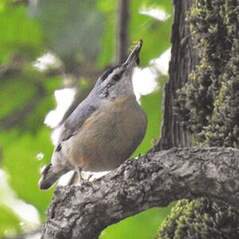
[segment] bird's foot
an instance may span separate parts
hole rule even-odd
[[[80,168],[76,168],[75,170],[77,174],[79,181],[82,182],[85,180],[82,175],[82,169]]]

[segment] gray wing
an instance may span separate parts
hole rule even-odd
[[[77,133],[80,128],[88,117],[95,111],[99,108],[99,105],[97,99],[91,100],[90,100],[87,98],[79,104],[76,108],[69,116],[65,121],[63,124],[62,128],[58,142],[59,143],[68,139]]]

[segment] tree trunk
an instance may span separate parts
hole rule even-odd
[[[239,96],[238,92],[239,86],[238,76],[239,72],[239,62],[238,58],[239,46],[238,34],[239,26],[239,1],[233,0],[184,0],[178,1],[174,0],[175,15],[172,38],[172,56],[169,73],[170,79],[166,87],[164,124],[162,137],[155,149],[162,149],[177,146],[201,145],[238,147],[239,129],[238,131],[239,115],[238,110]],[[230,239],[239,238],[239,212],[232,213],[232,208],[226,204],[218,203],[205,199],[179,202],[175,207],[172,214],[165,223],[159,234],[160,239],[180,238],[184,239],[199,238],[226,238]]]
[[[189,73],[191,72],[195,65],[196,58],[192,44],[188,25],[186,22],[186,12],[190,9],[191,5],[191,0],[179,0],[181,1],[174,0],[175,10],[174,21],[173,25],[171,41],[172,43],[171,58],[169,70],[170,79],[165,87],[165,95],[164,118],[164,123],[162,129],[162,134],[160,140],[155,150],[168,149],[175,146],[184,147],[191,146],[191,139],[190,134],[186,127],[180,123],[179,116],[174,113],[174,107],[176,103],[176,91],[182,87],[187,81]]]

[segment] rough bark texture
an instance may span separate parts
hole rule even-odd
[[[165,93],[164,122],[162,129],[162,133],[160,141],[156,147],[156,149],[168,149],[175,146],[180,147],[186,147],[191,145],[191,140],[189,132],[185,129],[187,128],[178,122],[180,122],[178,115],[174,113],[174,107],[176,104],[176,95],[177,90],[181,88],[187,81],[189,73],[191,72],[195,65],[196,57],[192,45],[188,23],[187,25],[186,20],[186,12],[190,9],[191,5],[191,0],[179,0],[174,1],[175,9],[174,20],[171,39],[172,45],[171,55],[172,55],[169,68],[169,73],[170,79],[166,85],[165,89]]]
[[[167,147],[182,145],[199,144],[214,146],[238,147],[239,128],[238,125],[238,104],[239,100],[238,87],[238,77],[239,73],[238,68],[238,51],[239,47],[238,32],[239,21],[238,17],[239,11],[238,4],[238,0],[184,0],[180,1],[174,1],[175,7],[175,25],[179,27],[179,33],[174,29],[172,38],[173,48],[177,47],[176,51],[172,50],[172,59],[170,69],[170,80],[168,84],[172,86],[172,90],[166,90],[166,100],[171,98],[177,103],[177,107],[173,109],[170,104],[169,114],[165,110],[165,119],[166,129],[160,142],[165,142]],[[235,239],[239,238],[239,214],[237,210],[232,210],[229,204],[222,204],[212,200],[203,199],[201,200],[194,200],[190,202],[180,202],[176,205],[164,226],[160,228],[159,239],[205,239],[209,238],[226,239]],[[183,24],[190,25],[189,41],[186,43],[188,47],[196,49],[196,54],[191,62],[191,69],[180,66],[180,61],[183,62],[188,59],[186,52],[181,54],[183,50],[181,45],[177,42],[185,42],[180,25],[177,21],[185,22]],[[173,88],[181,85],[183,87],[177,95],[173,94],[178,88]],[[190,137],[184,137],[188,130],[192,133],[193,143]],[[186,125],[187,129],[182,127],[181,131],[177,129],[178,125]],[[186,14],[188,21],[184,21]],[[181,116],[174,114],[180,112]],[[174,72],[180,72],[178,76]]]
[[[107,226],[146,209],[157,206],[165,206],[173,201],[184,198],[196,198],[202,196],[225,201],[235,207],[239,207],[239,150],[228,148],[209,148],[205,149],[197,148],[174,148],[167,151],[153,152],[134,161],[128,160],[116,170],[102,178],[97,180],[93,183],[84,183],[78,186],[64,187],[60,187],[56,190],[54,198],[48,213],[48,219],[43,228],[42,239],[92,239],[97,238],[101,231]]]

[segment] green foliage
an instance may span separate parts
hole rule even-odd
[[[15,214],[8,208],[5,206],[0,204],[0,224],[0,238],[4,238],[2,237],[6,234],[14,234],[20,231],[20,224],[19,220]]]
[[[64,60],[67,65],[67,61],[81,63],[85,61],[92,63],[99,53],[100,47],[100,39],[102,38],[103,28],[103,15],[96,8],[96,0],[81,1],[75,0],[67,1],[69,0],[50,1],[44,0],[39,2],[39,4],[36,9],[32,9],[33,12],[37,17],[43,29],[47,43],[47,46],[54,52]]]
[[[140,14],[139,16],[138,12],[143,6],[147,7],[147,4],[143,4],[139,1],[132,1],[131,7],[134,14],[132,14],[131,19],[129,32],[132,39],[137,41],[139,39],[143,39],[144,43],[141,54],[141,62],[143,65],[148,64],[151,59],[157,57],[170,47],[170,39],[172,20],[172,15],[167,20],[163,22],[155,19],[151,17]],[[153,6],[157,6],[155,1]],[[159,44],[155,44],[155,42],[159,42]],[[152,52],[152,45],[154,50]],[[168,5],[172,5],[169,2]],[[163,36],[162,38],[159,36]]]
[[[26,7],[22,6],[15,7],[11,7],[11,4],[6,4],[1,7],[0,12],[0,31],[1,35],[0,42],[1,47],[0,50],[0,64],[2,63],[9,62],[10,58],[14,55],[18,55],[20,57],[26,57],[32,59],[38,55],[42,50],[42,34],[39,26],[33,19],[29,20],[29,16],[28,16]]]
[[[28,203],[33,204],[38,209],[42,216],[44,215],[47,206],[51,197],[52,191],[48,191],[43,193],[39,190],[38,186],[39,174],[40,167],[47,163],[51,155],[52,145],[49,138],[49,130],[42,128],[38,133],[34,135],[28,134],[20,135],[15,131],[10,132],[1,134],[0,143],[4,148],[3,155],[3,168],[8,174],[10,179],[10,183],[17,195]],[[44,153],[44,159],[41,161],[37,160],[37,153]]]
[[[1,81],[1,85],[4,89],[5,90],[0,92],[0,105],[1,109],[0,116],[2,118],[6,117],[8,114],[20,108],[24,104],[31,99],[36,92],[35,88],[33,83],[30,85],[28,81],[24,79],[19,79],[16,75],[14,78],[10,79],[6,79],[3,81]],[[23,94],[21,93],[23,92],[18,90],[26,88],[26,84],[30,90]],[[9,96],[12,96],[7,105],[4,101],[9,98]]]
[[[35,70],[29,70],[30,66],[26,66],[28,67],[28,71],[23,70],[20,74],[18,72],[10,75],[1,80],[1,85],[5,90],[0,92],[0,105],[1,109],[0,114],[0,128],[8,127],[9,121],[13,120],[17,120],[18,117],[21,118],[21,125],[17,126],[22,130],[26,130],[37,131],[41,127],[47,111],[48,111],[54,106],[53,95],[54,90],[61,85],[61,78],[57,77],[50,77],[46,78],[44,83],[41,79],[45,76]]]
[[[102,233],[100,237],[100,239],[112,239],[110,238],[119,239],[125,238],[130,239],[143,239],[154,238],[156,234],[158,228],[161,224],[170,211],[170,208],[158,208],[156,209],[151,209],[141,213],[136,216],[133,216],[114,225],[109,227],[104,231]]]
[[[105,53],[103,54],[99,54],[97,61],[97,66],[101,67],[113,62],[115,53],[116,45],[116,38],[113,36],[116,36],[116,17],[115,17],[117,13],[116,11],[117,5],[117,1],[113,0],[106,0],[104,1],[97,1],[98,9],[101,11],[105,18],[103,31],[104,31],[101,41],[101,51]]]
[[[164,86],[165,80],[162,76],[160,79],[161,83],[159,89],[148,95],[144,96],[141,97],[141,105],[143,109],[147,116],[148,122],[148,127],[146,133],[146,134],[142,143],[135,152],[134,155],[136,156],[139,154],[146,153],[154,144],[159,137],[161,128],[161,126],[159,122],[162,122],[163,118],[163,106]],[[159,109],[157,110],[154,109]]]

